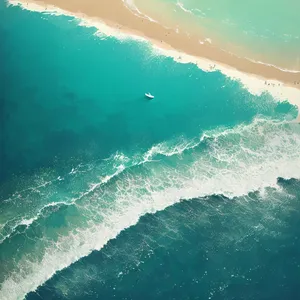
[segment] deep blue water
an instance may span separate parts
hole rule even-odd
[[[299,232],[299,182],[292,180],[286,181],[279,178],[279,185],[291,194],[293,198],[281,196],[279,201],[275,199],[279,196],[272,190],[268,198],[263,200],[254,193],[245,198],[230,199],[217,196],[184,201],[154,215],[143,216],[138,224],[121,233],[117,239],[110,241],[103,250],[94,252],[52,278],[35,293],[28,294],[27,299],[198,299],[298,299],[300,295],[298,287],[299,279],[299,249],[300,245]]]
[[[148,44],[132,41],[120,41],[95,35],[96,29],[80,27],[77,21],[65,16],[54,16],[25,11],[18,7],[8,7],[0,2],[1,95],[0,100],[1,130],[0,135],[0,299],[188,299],[296,299],[300,264],[299,241],[299,204],[300,126],[289,121],[297,115],[297,109],[287,102],[278,103],[269,95],[253,96],[236,81],[231,80],[218,72],[206,73],[191,64],[178,64],[170,58],[154,55]],[[151,102],[143,97],[149,90],[156,97]]]

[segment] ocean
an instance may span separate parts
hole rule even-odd
[[[266,92],[254,95],[240,82],[217,72],[205,72],[193,64],[180,64],[170,57],[160,55],[146,42],[102,36],[95,28],[79,26],[79,21],[71,17],[32,12],[0,2],[1,69],[0,121],[0,299],[210,299],[299,299],[300,243],[300,125],[294,121],[299,111],[289,101],[279,101]],[[156,95],[153,100],[144,99],[145,91]]]

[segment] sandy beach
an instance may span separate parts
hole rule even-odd
[[[148,40],[162,48],[176,50],[198,58],[203,58],[215,62],[224,66],[228,66],[242,72],[262,77],[268,80],[274,80],[279,81],[293,87],[300,88],[300,72],[290,71],[285,70],[269,65],[255,62],[245,58],[238,57],[231,53],[226,52],[208,43],[202,44],[199,41],[201,36],[189,36],[184,33],[176,32],[175,30],[166,28],[161,24],[153,22],[146,18],[139,17],[124,5],[123,1],[119,0],[84,0],[86,1],[78,0],[67,1],[61,0],[55,0],[37,1],[21,1],[25,7],[33,3],[43,6],[47,11],[47,6],[51,7],[55,6],[72,14],[78,16],[101,20],[107,25],[125,33],[142,37]],[[268,85],[268,81],[264,84]]]
[[[300,84],[300,17],[300,1],[295,5],[298,9],[287,7],[283,0],[215,0],[50,0],[46,3],[38,0],[5,0],[0,3],[1,63],[0,76],[3,85],[0,102],[0,300],[87,299],[175,300],[204,299],[291,299],[298,289],[300,258]],[[245,15],[255,22],[248,6],[265,22],[256,22],[257,33],[263,32],[271,19],[272,36],[258,47],[250,41],[259,40],[258,36],[243,41],[237,33],[247,29]],[[208,14],[201,21],[189,22],[190,13],[172,11],[182,2],[188,9],[191,2]],[[241,20],[232,32],[222,29],[225,11],[236,16]],[[278,32],[294,33],[291,42],[283,44]],[[277,7],[266,11],[266,1]],[[222,18],[211,18],[215,12],[222,13]],[[211,8],[212,16],[203,7]],[[131,1],[138,5],[127,7]],[[147,92],[155,97],[150,100]],[[261,62],[249,61],[255,58]]]

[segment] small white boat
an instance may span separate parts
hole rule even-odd
[[[155,97],[149,93],[145,93],[145,96],[150,99],[153,99]]]

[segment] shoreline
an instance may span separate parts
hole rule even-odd
[[[195,64],[201,69],[206,72],[219,71],[229,78],[240,81],[243,86],[248,89],[250,93],[257,95],[268,92],[275,98],[281,101],[287,100],[292,104],[298,107],[300,112],[300,71],[287,70],[260,62],[255,62],[250,59],[240,57],[215,47],[208,42],[204,43],[194,37],[190,37],[183,33],[178,33],[175,29],[167,28],[148,17],[142,15],[138,10],[137,14],[130,9],[123,0],[111,0],[109,5],[105,4],[107,0],[85,0],[84,2],[80,0],[75,0],[70,3],[66,3],[62,0],[49,0],[45,1],[33,0],[28,1],[20,0],[8,0],[7,5],[19,5],[24,9],[42,13],[71,16],[79,20],[79,25],[89,27],[95,27],[97,30],[96,35],[112,36],[120,40],[125,39],[132,39],[150,43],[152,47],[154,54],[172,57],[177,63],[190,63]],[[300,116],[296,119],[300,120]]]
[[[48,0],[44,1],[36,0],[31,0],[27,1],[21,0],[16,1],[12,0],[7,2],[13,4],[20,4],[25,8],[30,9],[31,5],[37,5],[44,8],[45,13],[50,7],[54,12],[56,7],[64,11],[68,14],[83,19],[97,19],[103,22],[109,26],[130,35],[131,33],[147,40],[154,44],[163,48],[172,49],[177,51],[197,58],[210,60],[212,63],[216,63],[236,69],[241,72],[254,75],[268,79],[278,81],[300,89],[300,71],[289,70],[259,61],[254,61],[250,58],[240,57],[232,53],[223,50],[209,43],[209,41],[204,42],[200,40],[200,36],[189,36],[184,33],[176,32],[175,29],[165,27],[159,23],[149,19],[138,11],[137,14],[126,5],[125,1],[119,0],[110,0],[108,5],[106,0],[87,0],[83,1],[79,0],[75,0],[71,3],[60,0]]]

